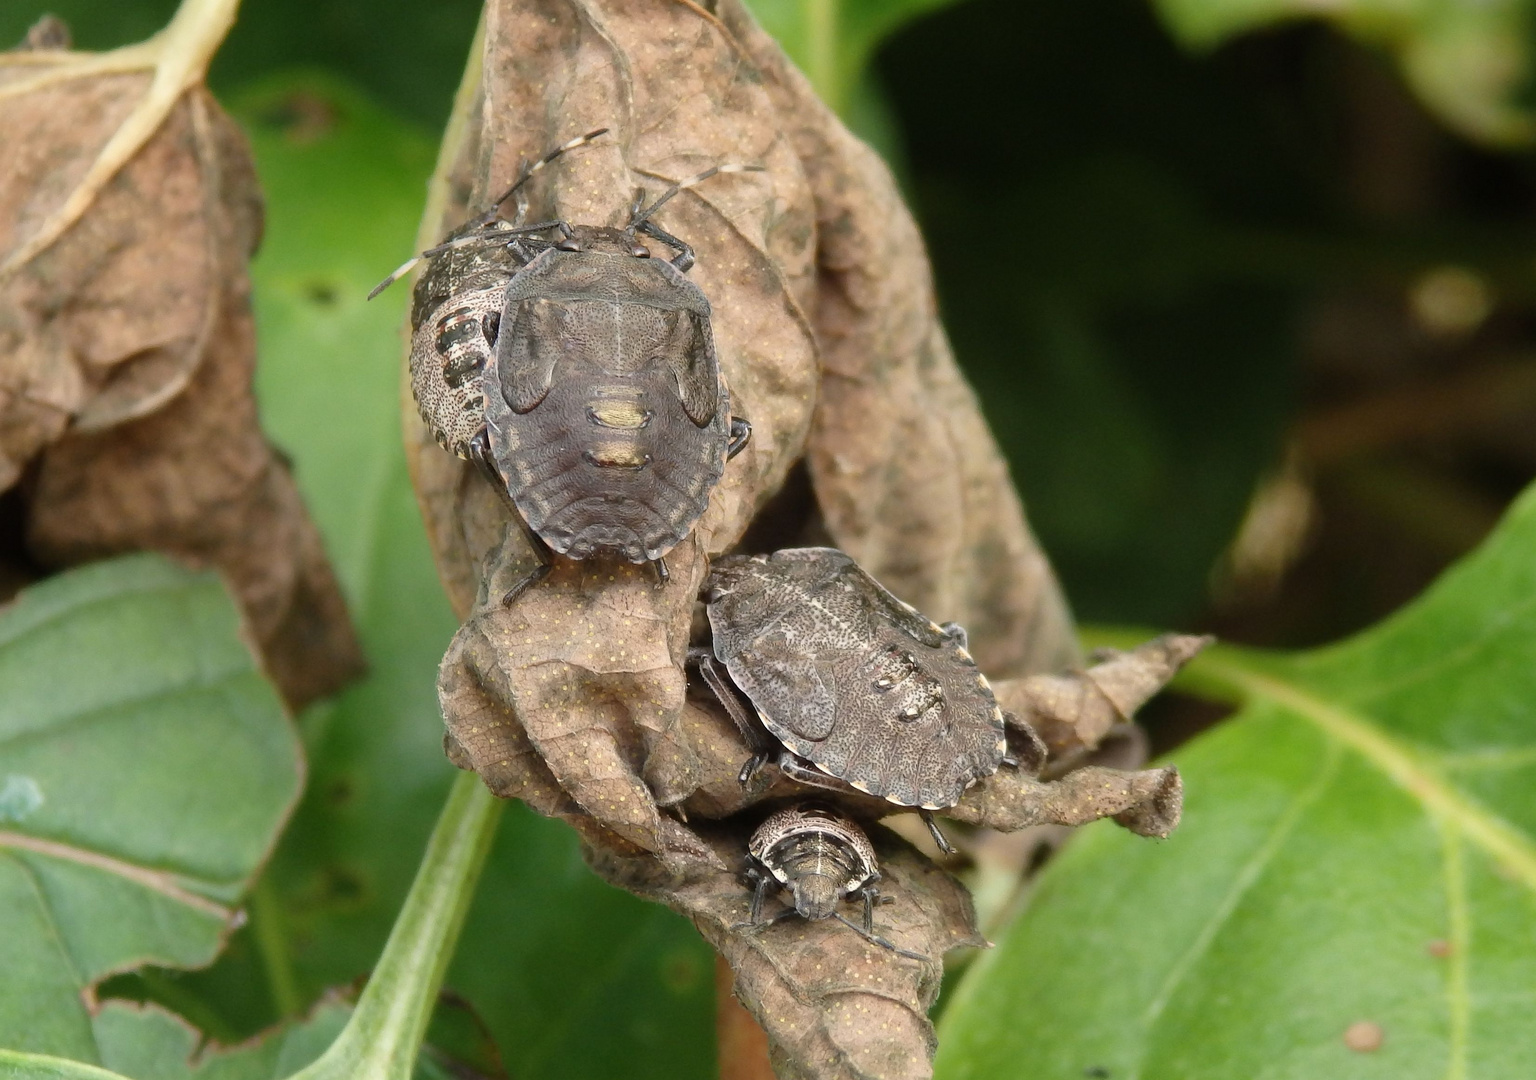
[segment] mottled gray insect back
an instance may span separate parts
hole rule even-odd
[[[730,396],[715,353],[708,300],[684,275],[696,260],[692,247],[655,224],[654,213],[682,190],[718,174],[759,170],[757,166],[722,165],[676,183],[647,206],[640,191],[623,228],[574,225],[558,219],[527,224],[526,183],[554,160],[604,134],[599,130],[569,141],[527,166],[490,210],[388,277],[373,296],[424,258],[432,261],[414,289],[411,382],[420,413],[441,446],[475,463],[508,501],[541,563],[503,598],[507,603],[549,571],[551,552],[577,559],[606,555],[652,564],[661,583],[668,579],[664,556],[692,530],[730,459],[746,445],[751,425],[730,413]],[[677,253],[671,261],[654,258],[641,236],[657,240]],[[500,216],[500,207],[516,196],[516,214],[510,222]]]
[[[793,914],[811,921],[832,918],[845,923],[873,942],[913,959],[927,959],[919,954],[903,950],[873,932],[873,910],[879,899],[877,884],[880,878],[875,850],[861,827],[848,817],[818,803],[803,803],[780,809],[764,821],[749,839],[746,878],[754,889],[749,920],[753,925],[763,924],[762,909],[769,891],[779,886],[791,893],[793,907],[768,921],[777,922]],[[862,926],[853,923],[837,910],[844,900],[856,896],[864,902]]]
[[[843,552],[828,548],[808,548],[721,559],[704,585],[714,655],[751,702],[764,729],[813,769],[780,758],[787,774],[814,783],[818,773],[899,805],[934,810],[955,805],[968,786],[996,771],[1007,755],[1003,711],[966,649],[963,629],[939,626],[893,596]],[[714,687],[706,657],[700,668]]]
[[[575,226],[570,239],[541,253],[515,277],[505,292],[493,372],[488,370],[486,412],[492,455],[524,520],[554,551],[580,559],[611,551],[634,563],[659,559],[685,536],[707,506],[709,494],[722,476],[730,444],[729,396],[714,350],[709,304],[701,291],[665,260],[636,257],[634,236],[619,230]]]

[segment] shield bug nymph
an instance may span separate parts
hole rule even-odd
[[[494,207],[421,256],[435,262],[417,285],[411,365],[417,404],[442,445],[475,463],[509,503],[541,563],[504,596],[506,604],[548,572],[554,552],[577,560],[607,555],[653,565],[660,583],[667,581],[665,555],[693,529],[729,460],[746,446],[751,425],[730,413],[730,395],[716,356],[708,299],[685,275],[695,262],[694,249],[656,224],[655,213],[679,193],[716,175],[760,170],[761,166],[724,164],[675,183],[646,206],[643,190],[635,195],[623,228],[575,224],[555,219],[528,224],[525,185],[543,166],[604,133],[602,128],[563,145],[520,173]],[[642,237],[661,243],[676,253],[671,260],[655,258]],[[500,207],[516,196],[513,220],[500,218]],[[415,259],[386,280],[381,289],[413,266]]]
[[[954,624],[940,627],[891,594],[844,553],[827,547],[723,558],[712,569],[704,590],[713,646],[691,653],[705,679],[756,752],[741,772],[743,784],[766,762],[774,759],[790,778],[815,786],[856,790],[921,812],[941,849],[952,851],[928,812],[956,805],[968,786],[1014,760],[1007,751],[1004,713],[967,650],[964,630]],[[751,703],[750,713],[734,692],[739,689]]]
[[[795,915],[811,921],[832,918],[850,927],[869,940],[908,958],[926,960],[923,955],[899,948],[873,931],[873,909],[880,899],[877,886],[880,877],[875,852],[863,830],[851,819],[819,804],[803,803],[780,809],[765,820],[749,839],[746,878],[754,889],[749,918],[750,925],[763,925],[762,910],[765,899],[771,889],[782,888],[790,892],[794,906],[771,919],[770,924]],[[838,910],[843,900],[856,896],[863,900],[862,926],[851,921]]]

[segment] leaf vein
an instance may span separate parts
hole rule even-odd
[[[1336,743],[1330,743],[1328,759],[1305,788],[1297,793],[1275,823],[1269,835],[1237,873],[1229,889],[1191,944],[1171,967],[1162,985],[1143,1013],[1141,1024],[1144,1031],[1150,1030],[1159,1018],[1179,986],[1211,945],[1218,933],[1233,915],[1244,897],[1257,881],[1265,868],[1287,841],[1299,820],[1317,800],[1336,776],[1341,758]],[[1139,1080],[1141,1065],[1139,1061],[1132,1075],[1132,1080]]]
[[[1247,697],[1267,699],[1287,709],[1359,753],[1408,794],[1419,801],[1430,816],[1454,826],[1526,888],[1536,893],[1536,845],[1512,824],[1453,787],[1428,765],[1423,755],[1417,755],[1383,729],[1376,720],[1328,702],[1303,689],[1274,676],[1255,671],[1219,655],[1204,662],[1206,672],[1231,684]]]
[[[1445,874],[1449,949],[1446,993],[1449,1016],[1447,1080],[1466,1080],[1466,1056],[1470,1029],[1469,960],[1472,926],[1472,917],[1467,895],[1466,871],[1460,834],[1446,823],[1440,822]]]
[[[71,862],[117,876],[226,923],[234,917],[233,910],[177,884],[177,875],[144,867],[101,853],[69,844],[0,830],[0,848],[26,852]]]
[[[159,686],[139,695],[118,698],[62,716],[43,719],[43,726],[20,729],[0,736],[0,746],[9,746],[29,740],[53,738],[68,731],[100,722],[121,719],[122,712],[170,702],[194,692],[228,693],[232,685],[253,675],[252,667],[244,665],[213,673],[200,672],[192,677],[173,684]]]

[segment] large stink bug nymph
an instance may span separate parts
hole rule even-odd
[[[760,166],[720,165],[674,184],[646,206],[644,191],[636,193],[623,228],[574,224],[558,219],[527,223],[526,183],[559,156],[599,137],[604,128],[570,141],[526,167],[492,208],[422,255],[433,263],[417,284],[413,309],[412,384],[421,413],[442,446],[472,461],[508,500],[541,564],[503,598],[508,603],[549,571],[553,552],[578,560],[605,555],[652,564],[662,584],[668,579],[664,556],[692,530],[729,460],[746,445],[751,425],[730,413],[730,397],[715,351],[708,299],[685,275],[695,262],[694,249],[656,224],[655,213],[681,191],[719,174],[759,170]],[[642,237],[659,242],[676,253],[670,261],[654,257]],[[516,197],[516,213],[510,221],[499,216],[501,207]],[[380,285],[381,290],[416,263],[413,259]]]
[[[950,850],[928,811],[955,806],[968,786],[1009,762],[1004,716],[987,682],[967,651],[964,630],[953,624],[940,627],[892,595],[843,552],[828,548],[785,549],[769,555],[731,556],[716,562],[704,587],[713,648],[693,651],[701,674],[757,752],[742,770],[743,784],[767,761],[776,760],[786,775],[803,783],[830,788],[850,787],[898,805],[919,808],[941,847]],[[736,687],[751,701],[753,716],[736,696]]]
[[[809,920],[835,918],[873,942],[909,958],[923,960],[927,957],[899,948],[873,931],[873,910],[880,897],[876,885],[880,878],[874,848],[861,828],[846,816],[812,802],[783,808],[766,819],[749,840],[746,876],[754,891],[750,912],[750,925],[763,925],[762,909],[769,890],[782,887],[790,892],[794,905],[767,922],[776,922],[795,915]],[[862,927],[837,911],[844,899],[856,896],[863,900]]]

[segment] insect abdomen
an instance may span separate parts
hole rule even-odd
[[[709,494],[724,469],[723,444],[712,428],[698,429],[688,421],[660,371],[652,370],[602,381],[556,377],[547,398],[529,414],[506,418],[516,438],[501,440],[510,450],[500,462],[516,502],[530,524],[556,551],[582,558],[600,551],[614,551],[635,562],[658,557],[677,543],[707,506]]]

